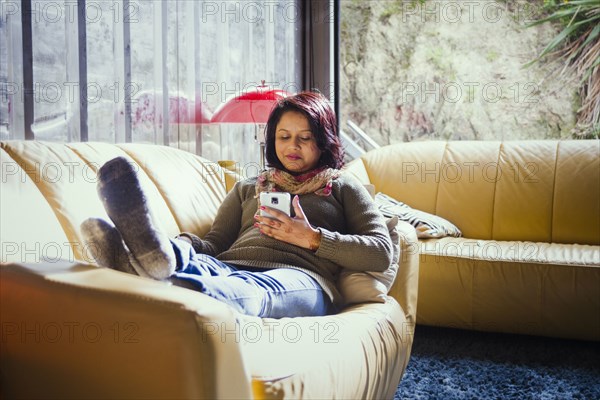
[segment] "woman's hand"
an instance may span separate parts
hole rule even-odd
[[[290,217],[278,210],[269,207],[261,206],[261,210],[267,210],[274,218],[256,215],[254,226],[258,228],[261,233],[278,240],[311,250],[316,251],[319,246],[321,238],[321,233],[316,229],[312,228],[300,205],[299,198],[296,194],[291,202],[295,212],[295,217]]]

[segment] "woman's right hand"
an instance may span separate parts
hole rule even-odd
[[[278,240],[311,250],[316,251],[320,245],[321,235],[320,231],[312,227],[303,211],[299,201],[298,195],[295,195],[292,201],[295,213],[295,217],[291,217],[280,211],[269,207],[261,206],[261,210],[267,210],[273,217],[268,217],[257,215],[255,217],[256,222],[254,226],[258,228],[261,233]]]

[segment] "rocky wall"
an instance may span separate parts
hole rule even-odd
[[[351,119],[380,144],[427,139],[456,140],[497,140],[570,138],[580,103],[576,81],[565,74],[560,77],[558,73],[564,65],[547,60],[527,66],[559,31],[560,27],[547,24],[531,27],[526,26],[541,15],[543,1],[454,1],[450,0],[406,1],[379,0],[373,1],[342,0],[341,68],[342,84],[342,126]]]

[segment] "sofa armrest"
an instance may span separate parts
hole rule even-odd
[[[198,293],[164,283],[89,265],[57,262],[33,264],[1,264],[0,313],[2,328],[0,366],[2,397],[17,398],[249,398],[251,391],[250,379],[243,363],[239,342],[226,333],[236,331],[236,313],[223,303]]]
[[[408,323],[414,326],[416,319],[418,288],[419,266],[419,250],[418,239],[414,227],[405,221],[399,221],[397,227],[400,239],[400,253],[398,273],[394,282],[388,294],[395,298],[401,306],[405,313]]]

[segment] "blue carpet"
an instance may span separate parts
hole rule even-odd
[[[600,343],[492,333],[487,333],[420,326],[416,328],[412,353],[405,375],[393,399],[575,399],[600,400]]]

